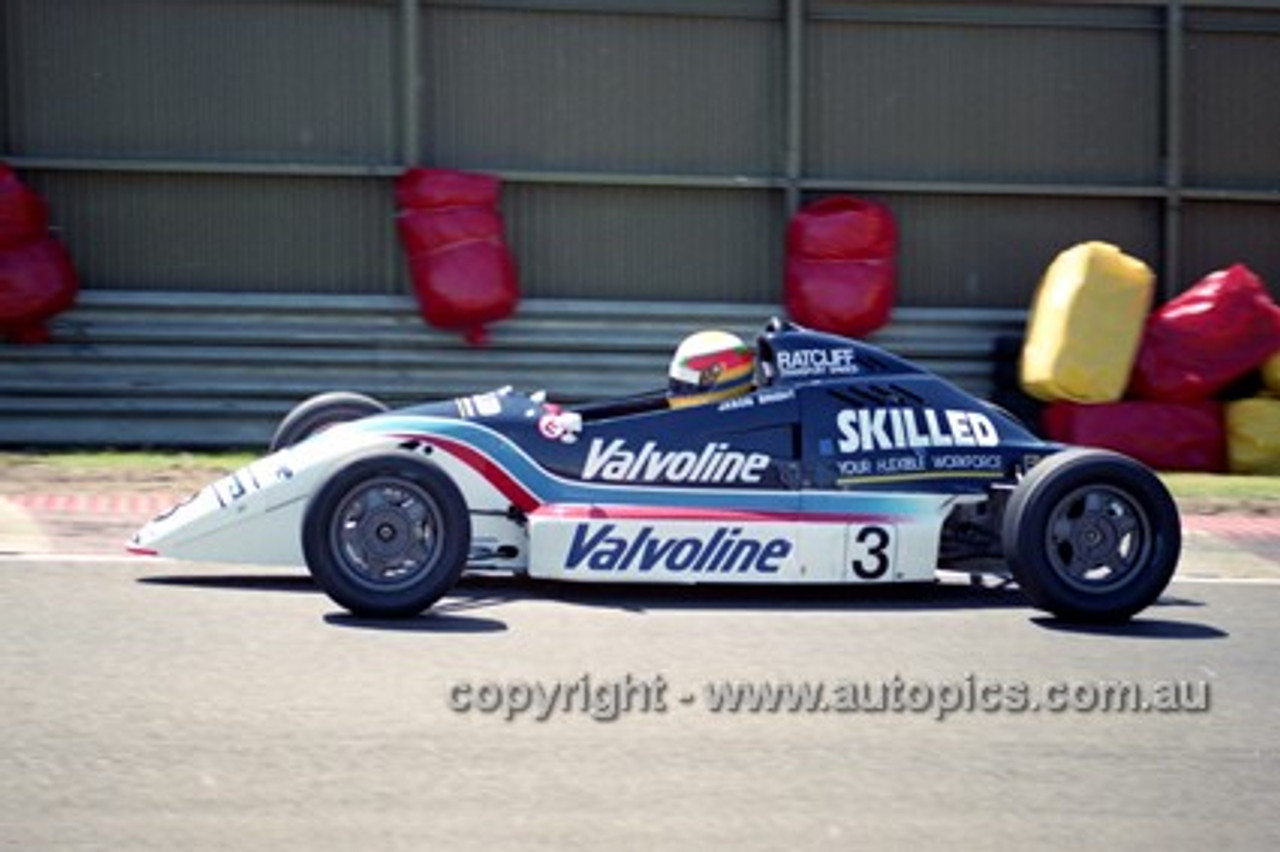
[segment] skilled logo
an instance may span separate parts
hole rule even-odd
[[[637,532],[620,532],[616,524],[597,525],[582,523],[575,528],[566,559],[566,568],[573,571],[582,568],[598,572],[719,573],[777,573],[795,548],[787,538],[757,539],[745,534],[742,527],[717,527],[702,535],[665,535],[652,526],[644,526]]]
[[[999,445],[999,433],[990,418],[977,411],[903,408],[875,408],[871,409],[846,409],[839,412],[836,421],[840,437],[837,448],[844,454],[890,450],[961,447],[990,447]]]
[[[613,482],[633,482],[686,484],[709,484],[760,483],[771,459],[765,454],[734,451],[726,443],[710,443],[700,450],[659,450],[655,441],[645,442],[638,450],[629,446],[623,437],[607,441],[597,438],[592,440],[582,472],[583,479]]]

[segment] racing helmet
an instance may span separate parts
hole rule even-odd
[[[720,401],[744,394],[751,389],[754,365],[752,350],[737,335],[717,330],[708,330],[691,334],[681,342],[670,363],[668,396],[671,407],[682,408]]]

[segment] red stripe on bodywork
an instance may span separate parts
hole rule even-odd
[[[536,496],[515,479],[498,463],[486,455],[467,444],[447,438],[434,435],[406,435],[405,437],[423,441],[448,453],[473,470],[488,482],[516,507],[525,512],[531,512],[543,504]]]

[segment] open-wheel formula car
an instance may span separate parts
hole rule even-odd
[[[1070,620],[1119,622],[1155,602],[1171,578],[1182,546],[1177,508],[1157,476],[1121,454],[1043,442],[1003,411],[882,348],[774,320],[758,335],[750,391],[718,403],[672,407],[664,391],[568,408],[509,389],[389,411],[369,397],[338,391],[301,403],[280,424],[269,455],[203,489],[138,531],[129,548],[136,553],[205,562],[305,565],[324,592],[353,613],[384,618],[417,615],[448,592],[468,566],[501,569],[545,579],[609,583],[879,584],[933,582],[939,569],[1011,575],[1033,605]]]

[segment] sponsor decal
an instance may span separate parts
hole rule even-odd
[[[897,475],[907,473],[918,473],[926,469],[923,457],[919,456],[895,456],[876,460],[875,466],[877,474],[890,475]]]
[[[601,572],[718,573],[777,573],[795,548],[791,541],[781,537],[758,539],[745,534],[742,527],[719,526],[704,534],[664,534],[651,525],[644,526],[637,532],[620,532],[615,524],[594,525],[582,522],[575,527],[566,558],[566,568],[570,570],[584,569]]]
[[[575,412],[563,412],[558,407],[548,406],[544,414],[539,418],[538,425],[539,433],[546,439],[559,441],[565,443],[575,443],[582,428],[582,416]]]
[[[609,441],[597,438],[592,440],[582,472],[583,479],[613,482],[638,482],[684,484],[708,484],[759,483],[770,464],[769,456],[759,453],[749,453],[732,450],[726,443],[711,443],[698,450],[660,450],[655,441],[647,441],[638,449],[629,446],[623,437]]]
[[[1001,473],[1004,467],[1002,456],[995,455],[977,455],[949,454],[926,457],[922,454],[891,456],[872,459],[846,459],[835,462],[840,477],[869,477],[928,471],[951,472],[961,474],[973,472],[984,473]]]
[[[1022,468],[1023,472],[1027,472],[1046,458],[1046,455],[1036,454],[1024,454],[1022,458]]]
[[[214,483],[209,487],[221,506],[226,507],[252,493],[263,489],[274,483],[292,479],[295,474],[290,462],[290,456],[287,449],[276,454],[258,460],[245,467],[226,476]]]
[[[942,470],[1003,471],[1003,458],[996,455],[979,455],[948,454],[935,456],[931,460],[932,467],[936,470]]]
[[[852,348],[844,349],[812,349],[782,350],[777,353],[776,360],[781,374],[789,378],[833,375],[852,375],[860,372],[860,368],[856,361],[856,350]]]
[[[840,436],[837,446],[842,454],[866,452],[963,447],[990,447],[999,445],[999,434],[992,420],[981,412],[956,409],[941,410],[905,408],[846,409],[839,412],[836,423]]]
[[[499,415],[502,410],[501,392],[491,392],[468,397],[460,398],[455,401],[461,416],[465,419],[470,419],[482,417],[491,417]]]

